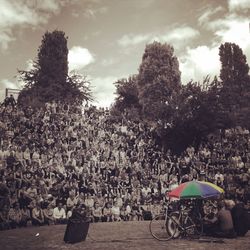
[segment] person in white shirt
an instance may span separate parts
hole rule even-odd
[[[85,206],[91,209],[93,208],[94,204],[94,199],[90,196],[92,195],[88,194],[86,199],[85,200]]]
[[[120,208],[117,203],[118,202],[115,202],[111,209],[111,210],[113,221],[121,221],[120,214]]]
[[[149,192],[150,194],[151,190],[148,186],[144,186],[141,191],[143,197],[146,197],[148,194]]]
[[[63,206],[61,202],[59,202],[58,206],[54,208],[53,212],[53,216],[55,220],[55,223],[58,224],[65,224],[67,222],[65,208],[64,210]]]

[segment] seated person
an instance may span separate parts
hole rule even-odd
[[[77,199],[74,195],[74,194],[71,193],[67,200],[66,204],[67,206],[67,211],[71,210],[71,212],[73,208],[76,204],[77,206]]]
[[[59,202],[57,208],[56,206],[53,210],[53,217],[55,221],[56,224],[63,224],[67,223],[65,208],[64,210],[63,206],[61,202]]]
[[[140,203],[137,201],[133,202],[132,201],[131,207],[131,211],[132,209],[131,214],[132,220],[141,220],[143,219],[142,214],[142,212],[140,208]]]
[[[99,204],[98,202],[95,202],[92,212],[93,218],[94,218],[94,222],[99,222],[101,219],[103,215],[102,212],[102,208]]]
[[[0,230],[6,230],[11,228],[11,221],[9,217],[9,210],[8,205],[4,205],[2,209],[0,211]]]
[[[120,207],[119,207],[117,202],[115,202],[111,209],[112,217],[113,221],[121,221],[120,214]]]
[[[129,215],[126,209],[126,207],[127,206],[123,205],[120,210],[120,216],[123,221],[128,221],[129,219]]]
[[[44,216],[43,212],[41,208],[41,206],[39,202],[38,201],[35,205],[35,206],[32,210],[32,225],[39,226],[45,225],[44,224]]]
[[[243,204],[239,202],[238,201],[236,205],[233,200],[228,200],[226,203],[226,205],[231,212],[234,226],[235,231],[238,236],[243,236],[247,233],[249,226],[249,222],[248,215],[249,217],[247,210],[245,209]]]
[[[104,207],[103,209],[103,213],[102,222],[108,222],[112,221],[112,217],[111,206],[109,202],[107,202]]]
[[[22,220],[24,224],[25,228],[26,227],[28,222],[31,222],[31,216],[30,211],[25,205],[21,210],[22,216]]]
[[[157,201],[155,201],[153,205],[152,204],[150,210],[153,218],[161,213],[161,207],[158,203],[157,205]]]
[[[208,235],[212,235],[215,225],[217,225],[217,218],[218,210],[216,206],[212,206],[209,204],[205,204],[204,207],[204,220],[203,224],[204,228],[203,229],[204,233]]]
[[[236,236],[234,229],[233,221],[231,213],[225,206],[225,202],[224,201],[220,201],[218,204],[218,210],[219,210],[216,217],[211,220],[212,224],[210,225],[210,229],[208,233],[209,234],[212,236],[218,237],[233,238]],[[206,232],[206,225],[204,225],[204,232]]]
[[[9,217],[11,221],[11,226],[12,228],[16,228],[18,225],[18,227],[25,226],[25,221],[22,220],[22,211],[21,211],[19,203],[18,202],[13,205],[13,209],[12,207],[9,212]],[[27,226],[27,222],[26,220],[26,224]]]
[[[52,204],[48,204],[46,208],[43,209],[44,219],[45,223],[48,225],[54,224],[53,209],[53,208]]]

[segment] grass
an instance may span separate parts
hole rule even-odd
[[[149,221],[141,221],[139,222],[126,222],[104,223],[100,223],[90,224],[89,235],[85,241],[74,244],[65,244],[63,239],[66,226],[62,225],[24,228],[5,231],[0,231],[0,249],[5,250],[16,250],[29,249],[33,250],[54,249],[59,249],[82,250],[86,249],[91,250],[110,250],[114,249],[125,250],[152,250],[161,250],[172,249],[177,250],[196,249],[201,250],[206,249],[227,250],[231,250],[235,249],[240,250],[248,250],[250,245],[250,231],[245,237],[241,237],[234,239],[223,239],[224,243],[190,241],[183,239],[171,240],[167,242],[160,242],[152,238],[149,231]]]

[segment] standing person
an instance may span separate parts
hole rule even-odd
[[[8,99],[8,105],[9,103],[12,107],[13,110],[16,104],[16,101],[12,94],[11,94],[9,98]]]

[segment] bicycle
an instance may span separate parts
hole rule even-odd
[[[168,214],[168,209],[166,209],[166,212],[155,217],[151,221],[149,226],[151,234],[155,239],[162,241],[167,241],[173,238],[183,237],[189,238],[193,238],[200,237],[203,232],[203,226],[202,219],[200,214],[196,212],[191,208],[188,209],[182,206],[179,210]]]

